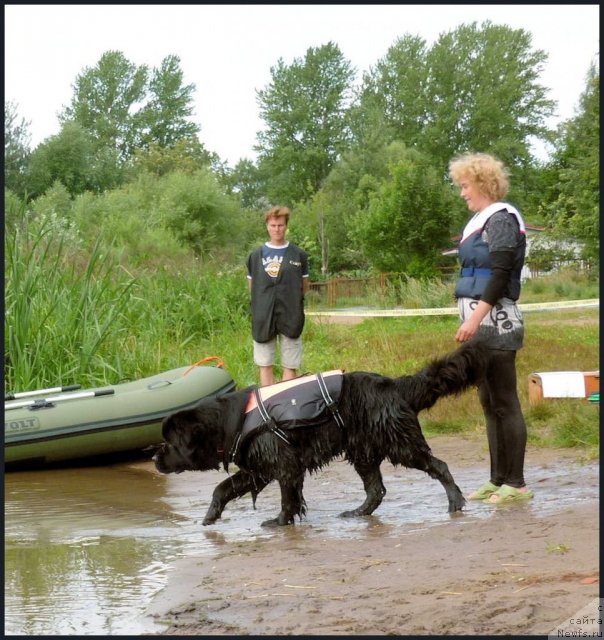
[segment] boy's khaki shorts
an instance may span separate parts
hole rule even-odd
[[[281,334],[272,340],[264,343],[259,343],[253,340],[254,352],[254,361],[257,366],[265,367],[274,365],[275,361],[277,338],[280,342],[281,350],[281,363],[282,367],[290,369],[299,369],[302,362],[302,336],[293,339]]]

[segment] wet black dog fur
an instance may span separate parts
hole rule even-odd
[[[445,462],[433,456],[421,430],[417,413],[433,406],[439,398],[459,393],[478,384],[486,374],[489,350],[480,342],[470,341],[445,356],[436,359],[417,374],[393,378],[367,372],[344,372],[338,408],[345,425],[342,429],[331,417],[320,425],[287,430],[288,444],[269,431],[254,435],[237,460],[238,471],[217,485],[203,523],[207,526],[219,519],[228,502],[250,492],[255,503],[257,495],[273,480],[278,481],[281,492],[281,510],[277,517],[263,522],[263,526],[293,524],[295,516],[302,517],[307,511],[302,489],[305,473],[317,471],[342,453],[362,479],[366,494],[365,502],[341,515],[347,517],[371,515],[381,503],[386,493],[380,469],[382,461],[424,471],[442,484],[446,492],[449,513],[461,511],[465,501]],[[252,386],[213,398],[203,399],[196,408],[177,412],[165,418],[162,427],[163,443],[153,457],[157,470],[163,473],[179,473],[186,470],[218,470],[221,463],[228,472],[229,457],[228,444],[243,422],[245,409]]]

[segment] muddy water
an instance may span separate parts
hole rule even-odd
[[[279,489],[272,484],[259,496],[255,511],[248,496],[230,504],[218,524],[205,528],[201,524],[213,487],[226,476],[223,472],[192,473],[164,476],[156,473],[150,461],[106,467],[11,473],[5,476],[5,633],[11,635],[135,635],[159,631],[145,611],[154,596],[166,586],[174,559],[223,553],[232,545],[273,537],[276,546],[287,543],[292,536],[310,541],[329,537],[397,537],[448,522],[446,495],[438,483],[419,471],[381,466],[388,495],[374,516],[357,519],[341,519],[337,514],[364,501],[361,483],[347,463],[337,461],[320,473],[307,478],[304,489],[309,513],[301,526],[265,530],[259,526],[263,520],[275,516],[279,507]],[[526,468],[526,480],[537,493],[539,498],[521,507],[536,514],[558,510],[584,500],[598,499],[598,465],[566,462],[556,466]],[[455,480],[466,492],[483,482],[484,467],[454,469]],[[461,521],[470,525],[476,519],[493,517],[493,508],[481,503],[469,503]]]

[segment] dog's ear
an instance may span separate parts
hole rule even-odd
[[[199,421],[198,411],[195,409],[189,409],[180,411],[165,417],[162,423],[162,437],[167,441],[182,439],[183,435],[185,434],[197,425]]]
[[[228,430],[230,425],[239,425],[243,419],[250,394],[255,387],[251,386],[244,389],[225,394],[216,398],[215,406],[218,410],[219,414],[216,418],[216,424],[219,424],[223,430]]]
[[[195,410],[195,418],[189,423],[188,427],[189,440],[195,447],[205,449],[208,445],[215,448],[215,443],[223,438],[223,413],[217,403],[215,403]]]
[[[165,417],[162,422],[162,438],[166,441],[168,441],[170,432],[174,429],[174,415],[172,414]]]
[[[187,423],[181,422],[177,437],[178,441],[178,446],[183,454],[189,457],[194,462],[194,468],[201,470],[218,469],[221,458],[219,451],[222,447],[223,438],[222,423],[222,415],[216,403],[206,403],[204,407],[192,410],[190,415],[186,416]]]

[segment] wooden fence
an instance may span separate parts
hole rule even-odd
[[[389,274],[379,274],[378,276],[361,278],[334,278],[324,282],[313,282],[309,283],[309,293],[312,297],[314,302],[326,304],[331,307],[336,306],[338,300],[346,300],[348,303],[357,301],[360,304],[365,300],[369,294],[375,295],[376,293],[384,295],[389,283]]]

